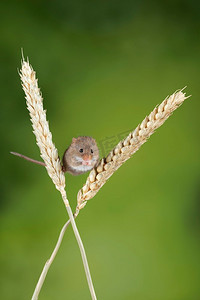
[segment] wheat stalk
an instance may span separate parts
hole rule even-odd
[[[141,145],[145,143],[149,137],[153,134],[155,130],[163,124],[173,112],[176,109],[188,98],[181,90],[174,93],[169,97],[166,98],[159,106],[155,107],[153,111],[137,126],[135,130],[128,135],[124,140],[120,141],[114,149],[109,153],[107,157],[102,159],[99,163],[97,167],[92,170],[89,175],[84,186],[79,191],[77,197],[77,205],[76,209],[75,216],[77,216],[79,212],[87,203],[87,201],[94,197],[96,194],[106,182],[111,175],[127,160],[139,149]]]
[[[52,136],[46,118],[46,113],[43,108],[42,97],[37,82],[35,73],[29,63],[24,61],[23,58],[21,72],[20,74],[23,88],[25,92],[27,105],[31,119],[34,133],[35,133],[37,142],[48,173],[55,185],[61,194],[69,215],[70,220],[63,226],[58,241],[50,258],[46,263],[44,267],[33,295],[32,300],[37,299],[46,275],[50,266],[53,261],[62,241],[63,236],[66,229],[71,222],[77,241],[79,245],[92,298],[93,299],[97,299],[96,298],[83,245],[74,220],[77,216],[82,208],[86,205],[88,200],[94,197],[96,194],[114,172],[139,149],[142,144],[145,143],[150,136],[157,128],[161,126],[174,110],[180,106],[187,97],[185,95],[181,90],[168,97],[145,118],[142,123],[112,150],[107,157],[102,159],[97,166],[91,171],[83,188],[78,192],[77,199],[77,204],[76,211],[73,217],[65,189],[65,178],[58,155],[58,151],[52,141]]]
[[[51,178],[56,187],[60,192],[69,216],[75,236],[77,240],[80,250],[83,262],[88,283],[92,299],[96,299],[96,297],[93,285],[85,252],[82,241],[79,234],[67,197],[65,189],[65,177],[62,169],[60,160],[58,156],[58,152],[52,140],[52,135],[50,131],[48,123],[46,119],[46,112],[43,108],[43,101],[42,96],[40,90],[38,86],[38,81],[36,78],[36,74],[33,69],[30,65],[28,61],[26,62],[23,57],[22,66],[20,71],[20,75],[23,89],[25,93],[26,102],[29,112],[31,120],[34,133],[36,137],[37,145],[39,146],[41,157],[43,158],[48,174]],[[38,300],[38,296],[45,278],[46,274],[48,270],[48,261],[43,271],[44,271],[40,277],[31,300]],[[55,256],[51,257],[54,259]]]

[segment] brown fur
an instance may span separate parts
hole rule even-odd
[[[63,156],[63,171],[71,173],[73,175],[77,175],[82,174],[93,169],[94,166],[96,166],[99,160],[99,152],[98,147],[95,140],[91,137],[87,136],[80,136],[80,137],[72,139],[72,143],[71,144],[65,152]],[[84,163],[89,164],[89,166],[85,166],[83,165]],[[83,152],[80,152],[80,149],[83,149]],[[92,149],[93,153],[90,153]]]

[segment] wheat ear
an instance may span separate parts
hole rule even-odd
[[[77,205],[76,209],[75,216],[77,216],[80,210],[86,205],[88,200],[94,197],[96,194],[106,182],[111,175],[127,160],[139,149],[141,145],[145,143],[149,137],[153,134],[155,130],[163,124],[173,112],[176,109],[188,98],[181,90],[172,94],[171,96],[166,98],[159,106],[155,107],[153,111],[137,126],[135,130],[128,135],[124,140],[120,141],[114,149],[109,153],[107,157],[102,159],[99,163],[97,167],[92,170],[89,175],[84,186],[79,191],[77,197]]]
[[[52,135],[49,128],[49,125],[46,119],[46,112],[43,108],[43,101],[40,90],[38,87],[38,80],[36,79],[36,75],[33,69],[30,65],[28,61],[26,62],[23,57],[22,63],[22,67],[20,71],[20,75],[23,89],[25,93],[26,102],[29,112],[31,120],[34,133],[36,137],[37,144],[40,150],[41,156],[43,158],[48,174],[51,178],[56,187],[60,192],[69,216],[75,236],[77,240],[80,250],[83,262],[88,283],[92,299],[96,299],[96,297],[92,281],[86,256],[82,241],[79,234],[67,197],[65,189],[65,178],[61,165],[57,150],[52,140]],[[38,282],[31,300],[35,300],[37,299],[46,275],[44,271],[42,278],[41,275]]]

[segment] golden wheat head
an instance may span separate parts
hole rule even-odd
[[[124,140],[120,141],[114,149],[109,153],[107,157],[102,159],[99,163],[90,173],[87,179],[85,184],[82,188],[78,193],[77,198],[77,206],[75,215],[78,215],[79,211],[84,207],[89,199],[93,198],[100,189],[106,182],[111,175],[127,160],[139,149],[142,144],[146,142],[149,137],[153,134],[155,130],[163,124],[172,113],[176,109],[180,106],[187,97],[184,95],[186,94],[181,91],[176,92],[169,97],[166,98],[159,106],[155,107],[153,111],[137,126],[135,130],[128,135]]]
[[[20,76],[22,84],[23,89],[25,93],[26,102],[29,112],[31,119],[34,135],[35,133],[37,144],[40,149],[41,157],[43,158],[48,173],[55,185],[57,189],[64,193],[65,183],[65,178],[58,155],[58,152],[52,140],[52,135],[49,128],[49,125],[46,119],[46,112],[43,107],[43,101],[42,96],[40,90],[38,86],[38,81],[36,78],[36,74],[27,60],[27,63],[23,58],[22,62],[22,66],[20,72]]]

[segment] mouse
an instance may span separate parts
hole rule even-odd
[[[95,139],[89,136],[80,136],[76,138],[72,138],[72,141],[70,145],[66,150],[64,153],[62,160],[62,168],[63,172],[67,172],[71,174],[72,175],[79,175],[87,172],[93,169],[98,164],[99,160],[99,150],[96,142]],[[35,160],[19,153],[13,152],[9,152],[12,154],[25,159],[39,165],[45,166],[45,163],[40,161]]]
[[[99,160],[99,150],[96,141],[92,137],[86,136],[80,136],[72,139],[72,143],[70,145],[64,153],[62,161],[63,165],[62,170],[63,168],[63,172],[67,172],[73,175],[79,175],[89,171],[93,169],[97,164]]]

